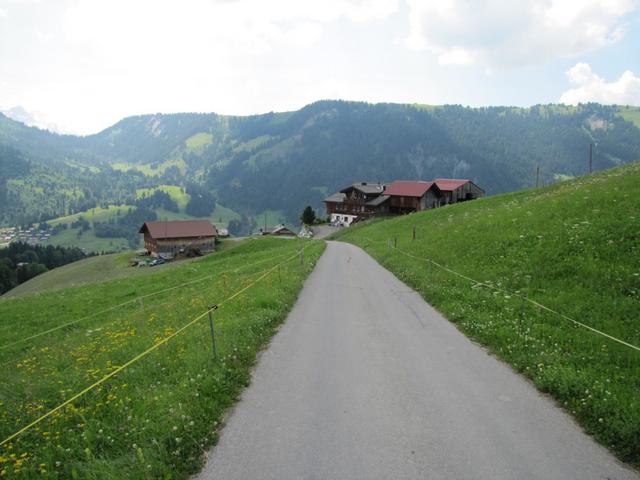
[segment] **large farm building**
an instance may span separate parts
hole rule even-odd
[[[381,183],[357,182],[328,197],[324,200],[327,212],[333,224],[347,225],[376,214],[402,214],[434,208],[449,204],[475,199],[484,196],[485,191],[469,179],[436,179],[432,181],[395,181],[390,184]]]
[[[165,257],[172,257],[181,251],[196,250],[202,253],[213,251],[215,248],[215,239],[217,235],[217,231],[214,225],[210,222],[206,220],[189,220],[185,221],[159,221],[147,222],[140,228],[139,233],[144,234],[144,247],[152,254],[156,254]]]

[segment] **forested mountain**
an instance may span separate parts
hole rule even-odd
[[[25,126],[0,115],[0,224],[28,223],[109,204],[135,204],[136,189],[161,184],[197,188],[214,195],[221,204],[250,216],[266,210],[280,210],[293,221],[307,203],[321,209],[323,196],[356,180],[429,179],[436,177],[469,177],[485,188],[489,194],[514,190],[535,184],[535,166],[540,166],[542,183],[586,173],[589,144],[594,143],[594,169],[598,170],[640,159],[640,129],[629,120],[640,118],[640,109],[592,104],[571,107],[550,105],[527,108],[399,105],[336,101],[319,101],[294,112],[238,117],[209,114],[155,114],[127,118],[95,135],[80,137],[55,134]]]

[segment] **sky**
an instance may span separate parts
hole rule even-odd
[[[201,112],[241,115],[298,109],[318,99],[336,99],[401,103],[528,106],[541,103],[576,103],[592,101],[640,106],[640,0],[321,0],[173,0],[0,0],[0,110],[19,105],[67,133],[89,134],[97,132],[127,116],[150,113]]]

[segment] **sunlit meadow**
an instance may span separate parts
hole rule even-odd
[[[232,301],[226,303],[214,313],[218,359],[213,358],[210,329],[207,317],[45,420],[0,447],[0,476],[15,478],[183,478],[199,469],[207,450],[216,441],[223,414],[250,380],[250,369],[256,357],[291,308],[303,282],[323,250],[322,242],[275,239],[257,239],[187,264],[154,274],[0,301],[0,442],[145,350],[170,335],[203,312],[259,278],[266,271],[285,260],[290,259]],[[19,344],[22,339],[104,310],[97,315]],[[295,253],[306,246],[303,265]],[[154,296],[149,294],[175,286],[179,287]]]
[[[532,380],[539,389],[552,395],[560,405],[577,418],[585,429],[627,462],[640,465],[640,352],[597,334],[524,301],[521,296],[537,301],[569,317],[636,346],[640,345],[640,162],[628,166],[544,188],[484,199],[394,219],[365,224],[343,231],[339,238],[359,245],[420,293],[463,331]],[[403,255],[400,251],[432,260],[486,285],[481,285],[456,276],[425,261]]]

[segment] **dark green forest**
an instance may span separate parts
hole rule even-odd
[[[34,277],[51,269],[85,258],[86,256],[80,249],[49,246],[30,245],[22,242],[13,242],[6,248],[0,250],[0,294],[1,294]]]
[[[502,107],[472,108],[453,105],[436,107],[337,101],[320,101],[293,112],[237,117],[212,114],[161,114],[129,117],[95,135],[80,137],[54,134],[22,125],[0,115],[0,225],[28,224],[108,205],[136,205],[136,189],[164,184],[182,186],[190,196],[187,214],[207,217],[218,202],[249,218],[265,210],[281,211],[294,224],[305,204],[323,213],[323,197],[356,180],[381,181],[443,177],[469,177],[491,194],[531,187],[535,182],[535,168],[540,167],[542,185],[587,172],[589,144],[594,146],[593,166],[596,171],[640,159],[640,129],[620,116],[622,107],[591,104],[577,106],[543,105],[526,108]],[[173,206],[168,203],[162,207],[170,211]]]

